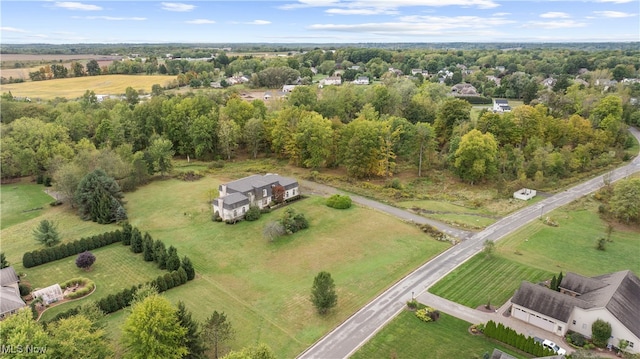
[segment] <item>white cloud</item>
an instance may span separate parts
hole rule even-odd
[[[373,12],[378,11],[377,13],[387,14],[391,11],[396,11],[401,7],[438,7],[451,6],[474,7],[482,9],[488,9],[501,6],[493,0],[396,0],[392,1],[384,0],[359,0],[355,1],[347,0],[340,1],[336,0],[299,0],[299,3],[286,4],[279,7],[280,9],[289,10],[298,8],[319,7],[345,8],[353,10],[350,12],[344,12],[339,14],[369,15]],[[367,9],[368,11],[357,12],[353,9]]]
[[[612,3],[619,4],[628,3],[636,0],[598,0],[598,2],[607,3]]]
[[[188,4],[180,3],[162,2],[162,9],[164,10],[178,12],[188,12],[193,10],[197,6]]]
[[[548,12],[540,15],[540,17],[545,18],[570,18],[570,15],[564,12]]]
[[[82,17],[78,16],[74,16],[71,18],[78,19],[97,20],[118,21],[143,21],[147,20],[147,18],[141,17],[124,17],[102,16],[84,16]]]
[[[246,22],[243,24],[252,25],[266,25],[271,24],[271,22],[266,20],[253,20],[255,21]]]
[[[401,17],[395,22],[348,24],[314,24],[308,27],[311,30],[334,31],[362,33],[380,35],[435,36],[494,36],[499,33],[494,29],[501,25],[514,23],[517,21],[495,17],[486,18],[474,16],[458,16],[454,17],[438,16],[428,16],[412,15]]]
[[[398,14],[398,10],[383,9],[377,8],[379,9],[367,9],[363,8],[359,9],[332,8],[324,11],[329,14],[342,15],[381,15],[379,14],[393,15]]]
[[[78,2],[55,2],[53,6],[63,8],[70,10],[93,11],[99,11],[103,9],[102,7],[96,5],[90,4],[85,4]]]
[[[635,14],[627,13],[615,11],[594,11],[594,14],[596,14],[603,17],[610,18],[619,18],[632,17],[637,15]]]
[[[493,16],[497,17],[501,17],[511,15],[511,13],[505,12],[497,12],[499,13],[494,13]]]
[[[0,31],[10,32],[25,33],[28,31],[22,29],[11,27],[0,27]]]
[[[531,21],[521,27],[530,28],[552,29],[569,28],[573,28],[582,27],[586,26],[586,23],[573,20],[560,20],[556,21]]]
[[[195,20],[191,20],[185,21],[185,23],[192,24],[213,24],[217,23],[213,20],[205,19],[193,19]]]

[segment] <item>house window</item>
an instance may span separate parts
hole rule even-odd
[[[285,198],[288,198],[289,197],[289,193],[287,190],[285,193]]]
[[[237,210],[234,210],[233,213],[234,217],[238,216],[237,215]]]
[[[576,320],[573,320],[572,323],[574,325],[576,325]]]
[[[296,196],[295,195],[296,190],[294,188],[292,191],[292,196]]]
[[[263,189],[263,197],[267,197],[267,189]]]
[[[633,348],[634,347],[634,343],[630,341],[628,341],[628,346],[629,348]]]
[[[246,207],[242,207],[242,213],[244,214],[246,211]]]

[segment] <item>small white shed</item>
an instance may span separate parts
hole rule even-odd
[[[524,200],[529,200],[536,196],[536,190],[524,188],[523,188],[519,190],[515,192],[514,191],[513,197],[517,199]]]

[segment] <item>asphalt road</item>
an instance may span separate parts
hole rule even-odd
[[[317,358],[322,359],[347,358],[354,352],[403,309],[407,301],[423,292],[451,271],[482,250],[484,241],[489,240],[496,241],[546,213],[571,202],[598,189],[604,185],[605,176],[614,182],[640,170],[640,155],[629,164],[585,182],[548,198],[536,204],[518,211],[498,221],[484,230],[473,235],[468,239],[452,247],[406,276],[366,305],[340,325],[298,356],[301,359]],[[640,131],[630,128],[631,133],[640,141]]]

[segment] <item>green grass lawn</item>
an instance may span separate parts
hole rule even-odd
[[[555,274],[548,271],[535,268],[495,255],[489,258],[481,252],[456,269],[429,289],[429,292],[472,308],[485,304],[490,301],[492,305],[499,306],[505,303],[513,294],[523,280],[534,282],[550,279]]]
[[[484,353],[491,353],[495,347],[518,358],[528,358],[522,354],[517,354],[512,350],[482,336],[471,335],[468,330],[471,324],[443,313],[437,322],[426,323],[421,321],[411,311],[404,311],[389,323],[350,358],[357,359],[388,358],[482,358]]]
[[[133,254],[128,247],[118,243],[111,245],[90,251],[96,256],[96,261],[89,271],[82,270],[75,265],[76,256],[71,256],[60,260],[23,270],[28,276],[24,279],[29,282],[34,289],[41,288],[77,277],[84,277],[93,280],[96,285],[96,291],[89,296],[86,300],[98,300],[107,295],[116,293],[125,288],[129,288],[133,285],[147,282],[167,272],[157,268],[155,263],[143,261],[142,254]],[[58,305],[49,309],[42,315],[44,320],[52,318],[58,313],[80,304],[84,301],[79,300]]]
[[[596,249],[597,238],[606,237],[608,223],[602,220],[597,212],[598,202],[589,196],[565,207],[553,211],[549,216],[559,223],[559,227],[550,227],[537,220],[498,242],[497,249],[502,256],[529,266],[555,272],[564,271],[570,271],[589,276],[593,276],[628,269],[640,276],[640,232],[638,227],[633,228],[615,225],[611,236],[612,242],[607,243],[605,252]]]
[[[221,181],[242,176],[242,172],[263,166],[270,167],[270,163],[251,162],[236,173],[232,164],[196,182],[186,182],[174,179],[158,180],[125,196],[127,210],[132,225],[177,248],[180,256],[190,256],[197,273],[196,279],[164,294],[173,302],[184,301],[197,320],[203,321],[215,310],[225,312],[237,331],[233,347],[239,348],[261,342],[268,344],[280,357],[294,357],[393,283],[448,247],[446,243],[438,242],[424,235],[417,227],[406,224],[388,215],[360,207],[354,207],[348,210],[336,210],[326,206],[322,197],[311,197],[290,205],[298,211],[304,213],[310,222],[311,228],[270,243],[262,237],[263,225],[281,216],[281,209],[266,214],[258,221],[228,225],[211,221],[211,209],[208,202]],[[40,220],[46,218],[56,221],[66,241],[114,229],[115,225],[104,226],[79,220],[74,210],[65,206],[51,208],[45,215],[1,230],[3,251],[6,243],[9,261],[16,266],[17,271],[26,271],[31,283],[53,283],[65,280],[76,270],[70,259],[26,270],[19,265],[23,253],[41,247],[32,239],[31,231]],[[117,265],[115,261],[104,276],[101,251],[110,251],[106,248],[96,251],[98,267],[85,275],[94,280],[98,288],[105,288],[105,292],[95,296],[96,299],[119,285],[128,286],[138,283],[156,270],[133,267],[148,265],[143,262]],[[335,279],[339,305],[328,315],[323,317],[317,315],[308,299],[314,276],[321,270],[329,271]],[[124,314],[115,314],[105,320],[111,336],[116,344]],[[131,255],[124,249],[122,261]],[[135,269],[133,274],[130,269],[120,273],[122,267]]]
[[[44,192],[45,187],[39,184],[22,182],[22,183],[7,184],[0,186],[0,230],[39,216],[50,208],[49,204],[54,199]]]

